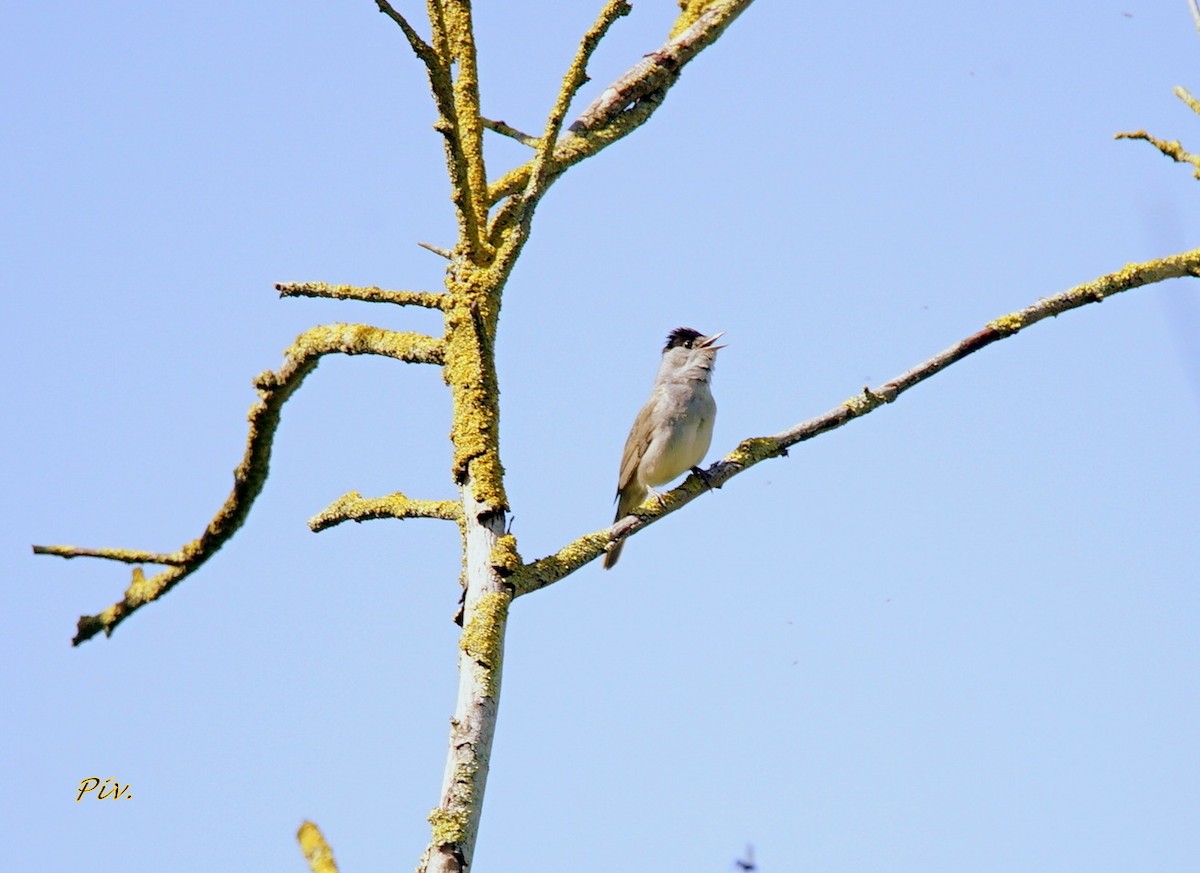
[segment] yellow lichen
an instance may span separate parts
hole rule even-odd
[[[510,575],[520,568],[523,562],[517,550],[516,538],[510,534],[506,534],[499,537],[493,549],[491,556],[491,564],[500,573],[506,576]]]
[[[432,844],[437,845],[458,845],[465,840],[468,823],[468,815],[466,811],[456,812],[450,812],[439,807],[432,810],[427,819],[432,827]]]
[[[673,25],[669,35],[673,38],[681,33],[697,21],[706,9],[713,4],[714,0],[679,0],[680,13]]]
[[[460,641],[460,649],[484,668],[484,695],[490,697],[495,695],[501,662],[505,623],[512,595],[500,592],[489,592],[480,597],[464,626]]]
[[[779,453],[779,444],[775,440],[767,438],[750,438],[743,441],[731,452],[725,456],[724,460],[735,464],[749,465]]]
[[[1024,320],[1021,314],[1017,313],[1011,313],[994,320],[988,323],[987,327],[1006,335],[1015,333],[1021,329],[1024,325]]]

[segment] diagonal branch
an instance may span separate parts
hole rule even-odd
[[[502,120],[493,120],[481,116],[481,124],[486,129],[515,140],[520,143],[531,148],[537,148],[539,143],[540,139],[511,126]]]
[[[393,20],[401,29],[407,39],[414,53],[426,66],[432,81],[439,74],[440,68],[439,59],[432,46],[423,40],[403,15],[393,8],[387,0],[375,0],[379,10]]]
[[[685,30],[674,36],[607,87],[570,127],[569,132],[554,144],[553,151],[545,162],[547,175],[555,176],[628,134],[646,120],[661,103],[667,90],[678,80],[684,66],[705,48],[717,40],[725,30],[754,0],[716,0]],[[490,187],[487,201],[492,204],[525,189],[534,170],[534,162],[530,161],[509,172]],[[492,239],[496,237],[497,220],[493,220]]]
[[[1137,287],[1175,278],[1200,276],[1200,249],[1193,250],[1142,264],[1134,264],[990,322],[983,329],[875,389],[868,388],[832,410],[773,436],[749,438],[703,473],[703,478],[692,474],[680,486],[663,495],[661,502],[652,498],[610,528],[583,535],[555,553],[519,567],[508,579],[518,596],[538,590],[560,580],[606,552],[609,544],[631,535],[690,503],[710,488],[719,486],[765,459],[787,455],[787,448],[838,428],[894,400],[904,392],[992,343],[1013,335],[1041,321]]]
[[[129,552],[121,558],[122,550],[34,546],[35,553],[72,557],[99,557],[125,561],[138,554],[171,566],[148,579],[140,567],[135,567],[125,596],[98,615],[80,617],[73,645],[78,645],[103,630],[109,636],[120,622],[144,605],[162,596],[211,558],[244,523],[267,478],[272,447],[284,404],[326,354],[377,354],[410,363],[444,364],[444,341],[427,335],[397,332],[358,324],[334,324],[313,328],[301,334],[286,351],[283,365],[276,371],[266,371],[254,379],[259,398],[248,413],[249,427],[244,457],[234,472],[234,487],[201,535],[169,555]]]
[[[633,9],[626,0],[608,0],[593,24],[581,40],[575,56],[563,78],[557,98],[548,116],[544,133],[537,147],[535,156],[530,166],[529,178],[523,197],[526,202],[534,201],[544,193],[546,176],[565,117],[578,90],[588,81],[587,64],[598,45],[614,22],[619,18],[629,14]]]
[[[371,302],[381,302],[399,305],[409,305],[434,309],[445,309],[448,295],[442,292],[395,290],[385,290],[375,286],[330,285],[318,282],[309,283],[276,283],[274,287],[280,294],[280,298],[297,297],[327,298]]]

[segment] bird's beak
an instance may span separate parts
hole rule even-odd
[[[714,342],[724,335],[725,331],[723,331],[704,338],[702,342],[698,344],[697,348],[704,348],[714,350],[726,347],[726,344],[718,345],[713,345]]]

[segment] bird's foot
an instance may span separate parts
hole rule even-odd
[[[689,470],[700,479],[705,488],[709,491],[713,490],[709,475],[706,471],[697,466],[693,466]]]
[[[655,490],[654,488],[647,486],[647,489],[649,496],[654,498],[657,502],[660,508],[666,509],[666,497],[661,493]]]

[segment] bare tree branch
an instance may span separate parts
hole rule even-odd
[[[33,554],[57,556],[67,559],[86,557],[136,564],[183,565],[187,559],[181,552],[167,553],[157,553],[131,549],[109,548],[92,549],[63,545],[40,546],[34,545]]]
[[[609,86],[581,115],[570,127],[570,132],[554,145],[554,151],[546,161],[546,174],[557,174],[626,135],[646,120],[662,101],[663,95],[677,80],[683,68],[705,48],[713,43],[754,0],[719,0],[710,4],[694,23],[682,32],[672,37]],[[491,186],[487,200],[493,204],[512,194],[524,190],[534,169],[532,160],[509,172]],[[639,110],[635,124],[625,117]]]
[[[1194,167],[1193,177],[1200,180],[1200,155],[1186,151],[1179,140],[1169,141],[1160,139],[1151,135],[1143,130],[1132,132],[1123,132],[1115,135],[1115,139],[1125,139],[1142,140],[1150,143],[1162,153],[1177,162],[1190,164]],[[1174,92],[1195,114],[1200,115],[1200,102],[1183,87],[1175,87]],[[1191,0],[1193,15],[1197,17],[1197,28],[1200,29],[1200,10],[1197,6],[1197,0]]]
[[[513,139],[522,144],[532,148],[537,148],[541,140],[538,138],[512,127],[503,121],[492,120],[481,116],[481,122],[484,128]]]
[[[293,297],[308,297],[352,300],[389,303],[399,305],[409,305],[434,309],[442,309],[446,306],[447,295],[443,292],[392,290],[385,290],[375,286],[330,285],[318,282],[308,283],[278,283],[274,286],[280,293],[280,298]]]
[[[1174,90],[1175,95],[1180,99],[1187,104],[1190,109],[1196,114],[1200,115],[1200,102],[1186,89],[1178,85]]]
[[[438,247],[430,243],[424,242],[418,242],[417,245],[447,260],[453,260],[454,255],[451,251]]]
[[[297,837],[306,860],[312,873],[338,873],[338,869],[332,850],[316,825],[309,821],[305,821],[298,830]]]
[[[1188,163],[1194,167],[1193,177],[1200,179],[1200,156],[1186,151],[1179,140],[1171,141],[1161,140],[1143,131],[1117,133],[1115,139],[1142,140],[1148,142],[1158,149],[1161,153],[1179,163]]]
[[[626,0],[608,0],[590,29],[583,36],[573,60],[563,78],[557,98],[548,116],[544,132],[531,165],[528,182],[522,198],[528,203],[540,197],[544,192],[546,175],[565,117],[578,90],[588,81],[587,66],[589,60],[608,30],[617,19],[628,14],[632,8]]]
[[[989,345],[1017,333],[1041,321],[1137,287],[1175,278],[1200,276],[1200,248],[1142,264],[1134,264],[994,320],[979,331],[875,389],[868,388],[831,410],[776,435],[746,439],[733,451],[704,471],[703,477],[691,475],[681,485],[657,499],[653,497],[610,528],[581,536],[555,553],[520,567],[508,578],[518,596],[538,590],[560,580],[606,552],[608,545],[631,535],[679,509],[710,489],[722,486],[725,482],[767,458],[785,456],[789,447],[835,429],[897,399],[900,394]]]
[[[379,354],[409,363],[444,364],[446,344],[440,339],[413,333],[402,333],[363,325],[335,324],[305,330],[286,351],[284,365],[277,371],[265,371],[254,380],[260,399],[250,408],[247,444],[242,461],[234,472],[234,488],[202,534],[173,554],[139,553],[170,566],[148,579],[137,566],[123,598],[99,614],[80,618],[73,644],[78,645],[103,630],[108,636],[122,620],[149,602],[156,600],[201,566],[224,545],[242,525],[266,481],[273,442],[284,404],[326,354]],[[122,561],[124,550],[34,546],[35,553],[72,557],[99,557]]]
[[[433,45],[449,88],[449,95],[434,91],[440,117],[434,128],[444,136],[447,150],[447,162],[452,188],[451,198],[458,212],[461,244],[472,263],[482,265],[491,259],[490,246],[485,237],[488,210],[487,195],[488,185],[484,161],[477,61],[470,2],[466,0],[428,0],[430,22],[433,29]]]
[[[359,492],[349,492],[336,500],[320,513],[310,519],[308,523],[311,530],[318,532],[348,521],[360,522],[388,518],[396,519],[415,518],[437,519],[462,523],[463,515],[460,502],[448,500],[414,500],[399,491],[381,498],[363,498]]]
[[[427,67],[431,81],[441,72],[439,59],[431,46],[421,38],[407,20],[386,0],[375,0],[380,11],[385,14],[400,26],[414,53]]]

